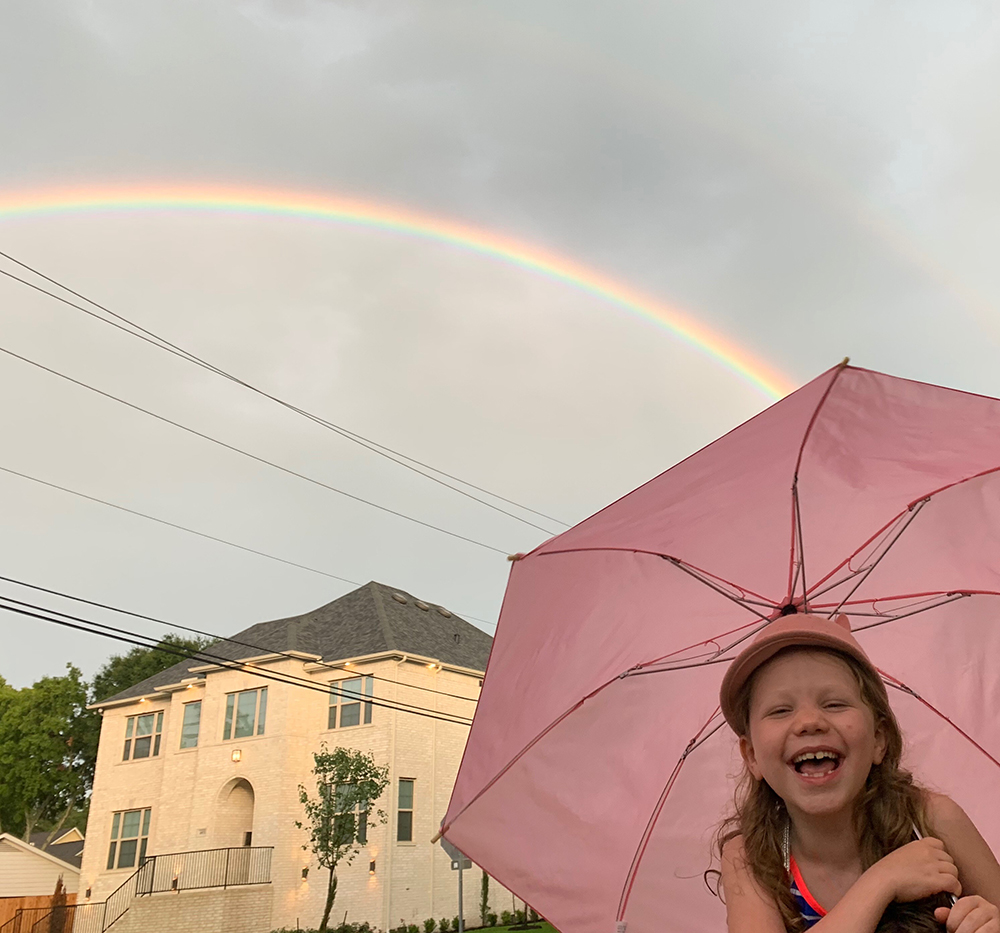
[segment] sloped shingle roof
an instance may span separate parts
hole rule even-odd
[[[481,671],[485,670],[492,640],[488,634],[455,615],[434,605],[421,610],[417,598],[406,592],[372,581],[328,604],[302,615],[255,624],[224,641],[217,642],[205,649],[209,654],[229,660],[239,660],[272,652],[295,651],[320,655],[325,660],[331,661],[388,651],[400,651],[437,659],[446,663]],[[175,683],[190,675],[190,668],[204,665],[205,661],[187,659],[104,700],[108,702],[151,693],[156,686]],[[405,602],[395,599],[393,593],[402,596]]]
[[[39,832],[30,834],[30,846],[46,853],[78,869],[81,867],[84,842],[80,841],[49,845],[43,849],[44,844],[49,834],[48,832]]]

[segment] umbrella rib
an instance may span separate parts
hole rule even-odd
[[[800,571],[803,581],[803,607],[808,610],[804,568],[804,542],[802,537],[801,516],[798,495],[798,482],[805,446],[822,409],[834,387],[838,378],[848,366],[849,358],[845,358],[835,369],[832,377],[817,404],[806,426],[799,448],[793,473],[792,492],[792,539],[790,553],[788,600],[792,601],[794,597],[794,589],[798,582]],[[800,562],[796,562],[796,545],[801,558]]]
[[[828,618],[832,618],[867,579],[914,520],[930,499],[926,497],[915,506],[911,507],[911,513],[896,534],[888,543],[877,558],[862,572],[860,578],[839,603],[829,614]]]
[[[987,469],[936,488],[915,498],[866,540],[851,554],[813,585],[817,587],[825,583],[880,536],[886,533],[894,524],[898,522],[918,505],[925,504],[941,493],[948,491],[966,483],[989,476],[1000,472],[1000,466]],[[836,583],[826,587],[821,592],[826,592],[830,589],[841,584],[852,577],[849,576]],[[814,591],[813,597],[820,594]]]
[[[639,867],[646,850],[653,831],[670,793],[674,786],[685,761],[693,751],[702,745],[725,725],[725,720],[717,724],[706,733],[713,720],[721,713],[717,707],[709,718],[687,745],[676,763],[652,812],[646,827],[641,837],[628,872],[621,896],[616,920],[621,923],[625,913]]]
[[[886,685],[911,696],[949,725],[995,765],[1000,769],[1000,762],[978,742],[955,722],[925,699],[909,686],[878,668],[878,674],[882,675],[883,681]]]
[[[656,557],[673,562],[678,560],[680,565],[706,577],[716,580],[744,594],[749,594],[756,599],[741,597],[739,601],[744,604],[749,604],[761,606],[774,610],[778,608],[778,604],[756,592],[687,562],[664,553],[635,547],[615,547],[611,546],[601,547],[592,546],[588,547],[562,548],[552,550],[536,555],[543,558],[558,555],[591,552],[619,552],[639,554],[643,554]]]
[[[772,604],[758,603],[734,596],[699,572],[690,567],[678,558],[667,555],[658,555],[663,559],[719,594],[756,615],[767,622],[772,621],[772,615],[766,615],[755,608],[753,604],[765,606],[775,611],[778,607]],[[742,592],[742,588],[737,587]]]
[[[890,622],[896,621],[940,607],[972,595],[971,593],[963,592],[946,595],[950,598],[947,598],[939,601],[930,605],[905,613],[897,615],[885,617],[876,622],[870,623],[866,625],[852,628],[852,632],[858,632],[863,631],[886,624]]]
[[[794,587],[798,580],[801,575],[803,595],[803,610],[808,613],[808,588],[806,580],[804,548],[804,542],[802,530],[801,509],[798,487],[798,475],[797,470],[792,489],[796,536],[798,552],[798,560],[795,573],[795,577],[790,593],[790,602],[794,597]]]

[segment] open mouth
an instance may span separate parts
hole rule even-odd
[[[842,763],[842,755],[832,750],[819,750],[799,754],[792,759],[791,764],[796,772],[806,777],[819,778],[825,777],[837,771]]]

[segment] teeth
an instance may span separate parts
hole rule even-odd
[[[808,760],[821,760],[828,759],[835,760],[839,757],[836,753],[827,751],[820,751],[816,752],[807,752],[796,756],[792,761],[796,764]]]

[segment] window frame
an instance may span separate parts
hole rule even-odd
[[[341,809],[336,797],[340,794],[342,788],[346,788],[352,785],[346,784],[335,785],[327,784],[323,786],[328,796],[332,790],[335,795],[334,808],[334,822],[336,831],[336,822],[338,818],[349,816],[354,820],[352,840],[363,847],[368,845],[368,826],[369,808],[361,809],[361,802],[356,803],[352,809],[348,810]]]
[[[200,699],[184,703],[181,721],[179,748],[182,749],[197,748],[199,743],[202,707],[202,700]],[[186,733],[190,725],[188,718],[188,710],[197,707],[197,720],[194,724],[194,730],[193,741],[190,741],[190,736]]]
[[[327,722],[327,730],[351,728],[372,724],[373,696],[374,677],[369,674],[353,674],[348,678],[343,678],[329,682],[330,691]],[[344,713],[349,708],[353,714],[355,706],[358,718],[357,722],[343,723]],[[359,685],[357,692],[346,690],[345,685],[357,681]]]
[[[163,723],[165,709],[147,711],[127,717],[122,761],[132,761],[146,759],[159,756],[161,748]],[[139,735],[139,721],[148,718],[152,721],[152,731]],[[150,742],[147,747],[149,751],[143,755],[136,755],[139,742],[146,741]]]
[[[397,778],[396,837],[396,843],[413,843],[415,791],[416,778]],[[404,808],[403,789],[404,784],[409,784],[409,806]],[[408,817],[407,824],[407,838],[402,837],[403,820],[401,818],[405,813]]]
[[[121,870],[134,870],[144,863],[146,856],[151,818],[151,807],[145,807],[113,812],[111,835],[106,866],[106,871]],[[127,815],[137,813],[136,835],[124,836]],[[122,865],[123,843],[134,842],[136,847],[132,850],[131,864]]]
[[[227,693],[223,734],[223,741],[249,738],[265,734],[268,693],[268,687],[265,686]],[[237,730],[241,728],[240,723],[241,715],[245,717],[245,707],[240,698],[255,694],[252,720],[249,731],[237,735]],[[241,705],[244,710],[241,714]]]

